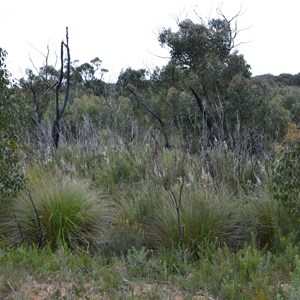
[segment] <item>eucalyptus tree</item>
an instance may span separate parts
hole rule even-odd
[[[147,89],[149,86],[149,82],[147,79],[148,74],[149,76],[149,72],[145,69],[141,69],[135,70],[131,68],[127,68],[126,70],[122,70],[118,77],[117,83],[116,84],[117,88],[120,93],[124,93],[125,92],[128,85],[132,85],[141,92],[145,93]]]
[[[172,65],[181,68],[186,75],[185,84],[185,88],[189,88],[196,100],[200,111],[208,127],[211,142],[218,137],[224,128],[219,128],[220,126],[224,127],[224,113],[227,113],[226,108],[226,98],[228,87],[235,76],[241,76],[247,78],[251,77],[250,67],[246,62],[243,56],[238,53],[235,49],[235,39],[239,31],[236,26],[232,26],[239,14],[228,20],[222,13],[218,19],[212,19],[205,23],[203,21],[196,23],[189,19],[184,20],[178,23],[178,30],[174,32],[170,29],[163,29],[159,36],[159,41],[162,46],[166,46],[170,49],[171,61]],[[220,109],[223,110],[220,114]]]
[[[88,63],[84,63],[73,69],[71,76],[71,80],[75,80],[76,83],[80,83],[83,89],[84,87],[87,93],[89,90],[95,96],[107,96],[105,92],[105,83],[103,80],[104,75],[109,71],[105,68],[101,68],[102,62],[97,56]]]

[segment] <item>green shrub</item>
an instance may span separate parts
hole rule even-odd
[[[284,273],[282,269],[278,269],[276,263],[278,258],[269,252],[265,252],[257,249],[255,245],[251,244],[244,247],[236,252],[231,251],[228,247],[220,247],[216,248],[213,246],[207,247],[201,254],[199,261],[195,267],[195,271],[191,274],[187,283],[187,287],[194,290],[206,290],[211,295],[219,299],[276,299],[277,295],[282,292],[280,285],[279,286],[281,276],[287,280],[288,273]]]
[[[274,174],[274,182],[273,186],[275,198],[279,200],[282,205],[287,208],[294,217],[299,218],[300,214],[300,139],[296,139],[296,140],[288,142],[281,150],[278,155],[278,159]]]
[[[24,175],[22,169],[21,157],[20,152],[20,145],[15,140],[8,137],[8,135],[4,134],[0,131],[0,171],[1,169],[0,178],[0,205],[2,196],[5,200],[14,195],[24,187],[25,181]]]
[[[296,300],[300,298],[300,264],[299,255],[296,255],[295,260],[295,267],[292,273],[291,274],[291,285],[288,291],[288,295],[287,299],[290,300]]]
[[[6,68],[5,61],[7,53],[0,46],[0,171],[0,205],[10,197],[23,188],[24,182],[24,177],[22,171],[21,157],[20,137],[22,130],[22,123],[25,114],[25,110],[20,100],[16,101],[13,97],[12,88],[9,88],[10,75]]]
[[[92,189],[89,184],[85,181],[63,177],[44,177],[43,180],[33,187],[32,192],[25,192],[16,199],[7,205],[7,208],[1,212],[0,230],[5,237],[15,243],[23,240],[29,243],[35,243],[41,245],[49,244],[52,248],[56,248],[61,245],[65,245],[71,248],[83,247],[88,250],[94,247],[100,247],[103,242],[104,235],[111,216],[111,205],[106,197],[100,192]]]

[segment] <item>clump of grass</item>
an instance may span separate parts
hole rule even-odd
[[[131,248],[140,249],[144,246],[151,248],[153,247],[152,241],[147,242],[148,240],[148,234],[146,231],[145,225],[159,207],[161,199],[160,197],[162,192],[164,192],[163,187],[155,185],[151,180],[147,181],[134,183],[130,186],[130,190],[127,188],[120,189],[118,194],[115,196],[116,208],[117,213],[113,221],[110,225],[107,237],[107,245],[105,252],[117,254],[126,254]]]
[[[111,256],[113,254],[118,255],[122,254],[126,254],[132,247],[139,249],[144,245],[143,231],[140,224],[136,223],[131,223],[130,220],[123,215],[119,213],[111,224],[110,224],[108,232],[106,236],[106,245],[104,251],[103,249],[103,254],[107,256]]]
[[[182,246],[189,251],[196,253],[201,247],[216,241],[220,244],[226,244],[235,249],[242,247],[245,241],[251,240],[251,231],[255,229],[256,221],[251,219],[251,215],[255,211],[249,209],[245,210],[245,205],[242,199],[225,190],[216,190],[209,186],[195,184],[185,185],[181,197],[181,205],[179,210],[179,214],[168,192],[163,185],[160,185],[156,182],[146,181],[136,186],[133,190],[121,199],[120,206],[121,214],[125,228],[138,228],[140,245],[152,249],[170,249]],[[181,183],[176,183],[171,186],[174,197],[179,197],[181,187]],[[180,217],[180,221],[183,228],[183,246],[181,242],[182,235],[178,228],[178,216]],[[128,248],[138,245],[132,244],[127,244]],[[130,235],[127,235],[121,239],[124,239]]]
[[[261,189],[255,193],[250,194],[248,198],[248,206],[250,206],[250,211],[253,218],[255,222],[255,232],[257,243],[260,248],[267,248],[274,247],[277,242],[280,233],[278,220],[279,208],[278,204],[270,194],[265,189]]]
[[[40,246],[48,244],[53,248],[57,248],[61,245],[65,245],[71,248],[83,247],[89,250],[92,247],[100,247],[112,212],[112,206],[107,197],[99,191],[91,188],[90,184],[86,181],[59,176],[57,177],[45,177],[35,185],[31,191],[24,192],[16,199],[8,205],[2,213],[0,224],[0,229],[2,233],[6,238],[14,243],[25,241],[30,244],[37,244]]]
[[[216,241],[220,244],[227,244],[234,248],[239,248],[247,238],[243,229],[247,222],[240,212],[241,202],[237,199],[233,199],[231,193],[212,191],[207,188],[204,190],[190,188],[186,189],[183,194],[180,214],[181,220],[184,230],[184,246],[192,252],[196,252],[203,246]],[[177,229],[178,225],[178,218],[175,209],[168,198],[161,200],[162,204],[152,217],[151,222],[147,224],[149,230],[149,234],[158,245],[169,248],[178,246],[180,242],[180,235]],[[176,187],[174,189],[176,193]]]

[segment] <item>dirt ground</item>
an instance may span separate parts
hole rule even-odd
[[[60,281],[59,278],[50,278],[42,283],[37,282],[34,277],[28,276],[17,290],[14,286],[14,284],[8,281],[3,282],[3,275],[2,278],[0,276],[0,300],[36,300],[59,299],[66,299],[70,300],[81,299],[97,300],[122,299],[163,299],[182,300],[186,299],[199,300],[214,300],[213,298],[205,295],[201,292],[194,295],[179,291],[168,283],[137,284],[124,282],[124,284],[114,291],[105,292],[101,292],[101,278],[97,284],[97,282],[85,283],[79,287],[74,282]]]

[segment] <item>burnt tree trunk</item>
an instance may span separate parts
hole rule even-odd
[[[66,42],[62,41],[61,44],[61,63],[60,76],[57,83],[56,88],[56,116],[52,129],[52,135],[53,143],[56,150],[58,148],[60,133],[60,121],[63,114],[67,105],[69,96],[70,80],[70,52],[69,45],[68,26],[66,29]],[[66,76],[66,82],[64,95],[63,104],[61,108],[60,109],[59,100],[59,94],[60,96],[62,82],[64,78],[64,49],[66,49],[67,53],[67,58],[66,73],[65,78]]]
[[[196,99],[201,113],[206,123],[209,133],[209,142],[212,148],[214,145],[215,141],[218,141],[219,139],[219,132],[217,127],[213,120],[208,114],[204,107],[202,99],[200,97],[192,87],[191,90],[193,94]]]

